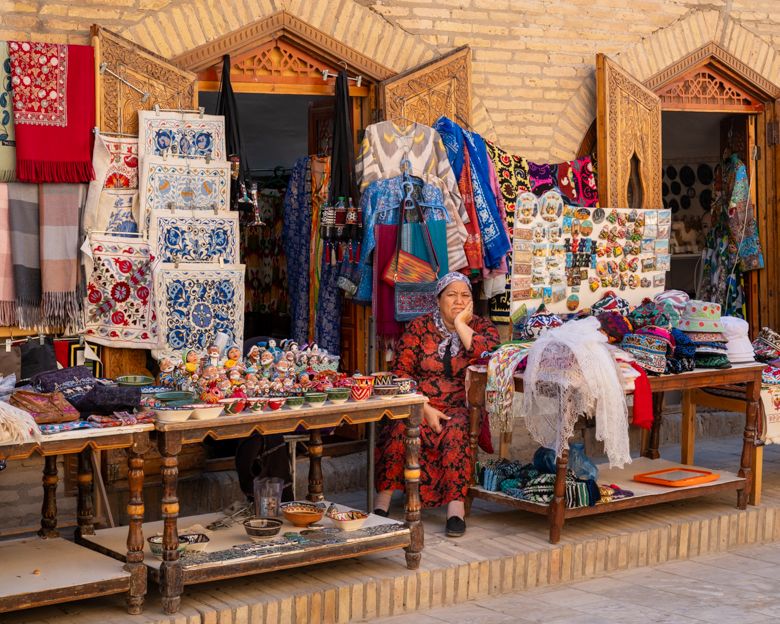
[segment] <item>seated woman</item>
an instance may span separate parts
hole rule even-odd
[[[392,369],[393,374],[417,380],[419,392],[428,397],[421,429],[420,463],[421,467],[420,490],[423,507],[437,507],[448,504],[446,534],[452,537],[462,536],[466,530],[464,505],[471,474],[471,453],[469,443],[469,419],[466,404],[465,373],[470,359],[477,358],[500,342],[498,331],[490,321],[473,315],[473,303],[470,282],[462,273],[452,272],[441,278],[436,289],[438,310],[419,317],[409,323],[399,343]],[[378,437],[376,461],[377,496],[375,513],[386,517],[393,491],[403,489],[405,456],[403,420],[396,420],[387,425]]]

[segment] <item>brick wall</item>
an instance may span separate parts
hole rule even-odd
[[[89,26],[95,21],[168,58],[283,8],[391,68],[401,72],[462,44],[469,44],[474,50],[473,75],[475,128],[507,149],[540,162],[571,158],[595,115],[595,53],[606,52],[643,80],[706,42],[716,41],[769,80],[780,83],[780,4],[775,0],[273,0],[23,0],[0,0],[0,39],[32,39],[64,43],[88,43]]]

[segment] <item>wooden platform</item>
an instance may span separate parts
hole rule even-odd
[[[0,542],[0,612],[58,603],[66,596],[68,600],[92,597],[124,592],[129,589],[131,576],[118,561],[61,538],[47,540],[37,537]],[[127,528],[115,529],[124,533],[126,538]]]

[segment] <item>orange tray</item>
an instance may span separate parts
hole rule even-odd
[[[707,471],[697,470],[686,468],[671,468],[667,469],[635,475],[633,478],[635,481],[671,487],[683,487],[703,484],[717,480],[720,475]]]

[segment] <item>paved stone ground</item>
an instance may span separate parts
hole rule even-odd
[[[504,622],[516,624],[624,624],[642,622],[657,624],[742,624],[780,622],[780,543],[776,543],[739,549],[729,552],[627,571],[596,579],[495,597],[466,604],[431,610],[414,615],[414,624],[491,624]],[[398,624],[410,622],[409,614],[374,620],[375,624]]]

